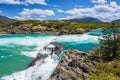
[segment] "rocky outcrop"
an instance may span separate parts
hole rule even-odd
[[[95,61],[87,60],[86,58],[88,57],[89,53],[81,52],[83,51],[73,50],[70,50],[66,51],[58,65],[56,69],[52,75],[50,79],[51,80],[79,80],[87,78],[87,77],[95,71],[95,70],[94,66],[98,63]]]
[[[58,36],[67,34],[63,31],[59,31],[61,32],[58,32]]]
[[[59,54],[63,49],[63,45],[56,43],[50,43],[50,44],[45,46],[44,49],[45,51],[49,51],[51,53],[45,54],[43,54],[39,53],[36,58],[32,60],[32,62],[28,65],[29,67],[34,66],[37,61],[41,61],[44,62],[44,59],[49,55],[51,55],[52,57],[53,54],[59,56]]]
[[[63,49],[64,46],[61,44],[54,42],[51,43],[43,48],[46,50],[50,50],[51,52],[51,56],[54,52],[55,55],[59,56],[59,54]]]
[[[97,65],[97,61],[92,60],[88,59],[88,55],[89,57],[90,53],[88,53],[76,50],[67,50],[63,55],[63,56],[60,61],[58,65],[55,70],[51,76],[49,80],[79,80],[87,78],[87,77],[93,73],[96,69],[95,68],[96,63]],[[53,54],[58,56],[61,54],[59,54],[63,49],[63,45],[56,43],[52,43],[44,47],[45,50],[50,51],[51,51],[51,53],[47,55],[38,54],[38,55],[29,65],[29,67],[34,66],[37,61],[40,61],[44,63],[44,59],[49,55],[51,55],[52,57]]]

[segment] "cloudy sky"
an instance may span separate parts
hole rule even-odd
[[[38,19],[42,20],[51,19],[67,19],[76,18],[80,18],[84,16],[87,16],[97,18],[103,21],[111,21],[116,19],[120,19],[120,0],[0,0],[0,15],[6,16],[11,18],[20,19]]]

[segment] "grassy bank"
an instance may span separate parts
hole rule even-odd
[[[98,63],[95,67],[95,73],[94,71],[92,75],[91,75],[86,79],[84,80],[120,80],[120,58],[117,57],[116,59],[108,59],[107,57],[107,59],[102,56],[101,51],[100,49],[97,49],[92,53],[91,54],[88,58],[88,59],[93,60],[97,60],[98,62]]]
[[[96,66],[96,70],[91,76],[90,75],[88,79],[85,80],[120,80],[120,61],[118,60],[114,60],[112,61],[107,62],[103,61],[101,62]]]

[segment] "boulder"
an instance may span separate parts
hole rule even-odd
[[[58,36],[67,34],[63,31],[60,31],[58,34]]]

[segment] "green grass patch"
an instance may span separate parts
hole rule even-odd
[[[101,62],[96,66],[96,70],[91,76],[90,75],[88,79],[85,80],[120,80],[120,61],[118,60],[113,60],[115,61],[105,62]]]

